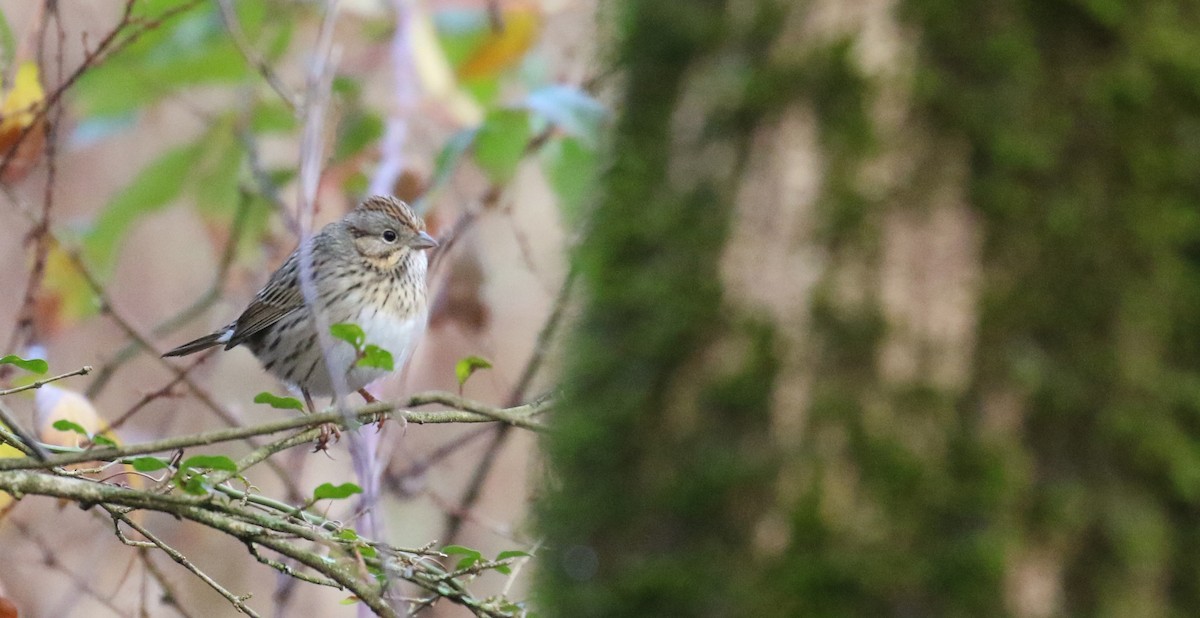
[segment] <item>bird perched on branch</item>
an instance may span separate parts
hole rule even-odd
[[[375,400],[363,387],[390,372],[385,367],[363,363],[362,342],[390,352],[394,370],[406,363],[424,330],[427,318],[426,251],[439,245],[406,203],[388,196],[372,196],[342,218],[303,242],[287,259],[236,320],[217,331],[166,352],[163,357],[183,356],[222,344],[226,350],[242,344],[249,348],[269,372],[300,391],[310,412],[316,411],[311,396],[332,396],[357,390],[368,402]],[[347,323],[358,325],[365,337],[359,345],[318,334],[317,327]],[[336,427],[326,426],[316,448],[323,450]]]

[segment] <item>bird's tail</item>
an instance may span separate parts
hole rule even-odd
[[[208,348],[225,343],[228,339],[228,333],[225,329],[197,339],[184,344],[164,353],[162,357],[175,357],[189,355]]]

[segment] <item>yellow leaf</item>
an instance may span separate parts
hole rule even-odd
[[[457,69],[458,76],[463,79],[476,79],[495,75],[520,61],[535,41],[541,29],[542,17],[537,8],[525,2],[520,2],[502,12],[503,29],[497,31],[489,29],[489,33],[479,46]]]
[[[0,458],[17,458],[25,456],[21,451],[7,444],[0,445]],[[0,491],[0,517],[4,514],[13,501],[12,496],[6,492]],[[5,427],[1,423],[0,427]]]
[[[42,297],[38,299],[38,332],[52,333],[65,324],[69,325],[81,318],[94,314],[98,308],[95,302],[91,289],[78,270],[72,259],[61,246],[54,245],[48,251]]]
[[[408,37],[415,70],[421,83],[422,89],[433,100],[437,102],[437,108],[445,112],[464,126],[472,126],[482,122],[484,115],[483,109],[462,91],[458,89],[454,72],[438,40],[433,22],[428,12],[421,10],[416,12],[410,21]]]
[[[44,100],[45,94],[40,82],[38,66],[34,62],[26,61],[19,66],[14,81],[13,88],[9,90],[0,106],[0,134],[5,134],[10,131],[19,130],[29,126],[35,121],[39,104]]]
[[[8,90],[0,104],[0,155],[11,158],[0,181],[9,185],[25,177],[39,159],[45,145],[44,118],[39,120],[38,115],[45,96],[39,77],[38,67],[35,63],[26,61],[19,65],[12,88]]]

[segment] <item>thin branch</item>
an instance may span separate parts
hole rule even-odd
[[[139,553],[142,562],[146,570],[157,583],[163,591],[161,601],[165,604],[170,606],[184,618],[194,618],[192,614],[182,606],[180,594],[164,573],[152,559],[149,549],[143,549]]]
[[[299,106],[296,101],[296,97],[277,75],[274,70],[250,44],[246,37],[230,0],[217,0],[217,4],[222,21],[234,44],[246,62],[258,72],[294,114]]]
[[[72,377],[86,375],[92,371],[92,366],[84,366],[79,369],[66,373],[42,380],[39,380],[26,385],[5,390],[0,390],[0,397],[9,395],[29,390],[39,389],[44,386],[53,382]]]
[[[154,337],[162,337],[171,334],[200,315],[220,299],[227,275],[233,264],[237,247],[246,227],[245,222],[250,211],[250,196],[243,191],[215,274],[207,290],[198,297],[192,304],[153,327],[150,332]],[[138,351],[146,349],[139,342],[132,339],[106,363],[102,365],[86,391],[86,396],[90,399],[95,399],[118,369],[136,355]]]
[[[11,410],[0,400],[0,423],[7,427],[4,438],[28,456],[43,463],[48,460],[50,456],[48,451],[26,430],[17,421]]]
[[[55,90],[51,92],[37,108],[32,123],[19,134],[10,149],[0,162],[0,177],[6,172],[20,146],[31,132],[31,128],[37,126],[45,117],[49,110],[56,106],[68,90],[87,71],[138,40],[145,33],[155,29],[176,16],[190,10],[205,0],[190,0],[165,11],[154,19],[135,19],[131,16],[136,0],[126,0],[122,15],[117,25],[102,38],[96,48],[86,53],[82,62]],[[138,27],[130,32],[126,30],[135,23]]]
[[[265,556],[260,552],[255,544],[248,542],[246,545],[249,552],[257,561],[274,569],[291,578],[323,586],[332,587],[340,589],[341,585],[329,578],[317,575],[314,575],[301,572],[280,561],[269,558]]]
[[[553,339],[559,329],[573,290],[577,271],[572,266],[560,287],[550,313],[538,334],[534,349],[509,397],[510,402],[519,402],[526,398],[528,390],[542,367]],[[493,435],[460,499],[458,508],[446,512],[442,538],[447,543],[454,543],[467,516],[481,496],[484,485],[510,433],[511,425],[502,425],[492,429]]]
[[[469,608],[478,615],[500,618],[509,616],[495,599],[484,601],[473,597],[456,578],[447,579],[445,570],[425,560],[416,560],[414,555],[394,555],[389,550],[368,558],[355,551],[333,532],[293,523],[287,517],[258,514],[232,503],[206,496],[160,494],[26,470],[0,471],[0,489],[16,496],[41,495],[66,499],[83,505],[98,504],[163,512],[195,522],[248,543],[253,543],[297,561],[346,588],[374,612],[385,617],[397,616],[384,597],[384,589],[371,577],[360,577],[361,564],[384,571]],[[294,541],[309,541],[317,544],[315,551],[302,548]],[[343,556],[331,555],[325,548],[343,548]]]
[[[347,430],[365,422],[370,422],[382,415],[418,424],[490,422],[500,420],[524,428],[540,431],[544,426],[532,418],[546,409],[546,404],[521,406],[517,408],[496,409],[447,393],[429,393],[412,396],[409,406],[437,403],[460,407],[452,410],[422,411],[404,409],[394,402],[377,402],[352,409],[348,417],[335,409],[321,413],[298,416],[254,426],[228,428],[196,434],[180,436],[139,444],[89,449],[76,449],[58,448],[64,453],[49,457],[43,461],[33,461],[28,458],[0,458],[0,470],[48,468],[92,461],[111,461],[134,456],[169,451],[196,446],[210,445],[303,428],[315,431],[321,424],[334,423]]]
[[[99,301],[102,312],[109,316],[125,334],[153,356],[158,363],[179,378],[188,388],[194,396],[227,425],[241,427],[242,423],[215,401],[211,395],[191,379],[187,370],[181,369],[162,357],[158,349],[121,314],[116,311],[104,288],[94,274],[86,266],[77,251],[71,251],[66,254],[76,270],[86,282]],[[267,463],[285,485],[294,490],[294,482],[283,468],[274,462]],[[248,443],[255,448],[259,446],[255,441],[247,439]]]
[[[33,544],[41,554],[41,561],[45,568],[59,572],[71,581],[71,586],[66,588],[72,592],[56,600],[57,608],[46,608],[49,615],[61,615],[67,613],[61,610],[77,603],[77,593],[94,600],[110,611],[114,615],[120,618],[127,616],[127,612],[113,603],[112,594],[104,594],[93,586],[95,579],[94,572],[85,577],[66,567],[60,559],[61,543],[52,542],[38,534],[31,525],[15,518],[4,523],[14,526],[20,534],[18,538]],[[16,559],[10,548],[6,547],[6,564],[16,564]],[[58,608],[58,612],[52,611]]]
[[[229,601],[238,611],[254,618],[259,618],[259,614],[245,604],[250,595],[239,596],[232,593],[210,576],[200,569],[183,554],[160,539],[146,528],[130,518],[120,510],[107,505],[102,505],[115,520],[125,524],[149,540],[152,544],[160,549],[175,561]]]

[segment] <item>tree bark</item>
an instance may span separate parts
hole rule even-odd
[[[550,615],[1157,615],[1200,607],[1200,560],[1193,549],[1200,496],[1200,288],[1200,182],[1200,50],[1191,40],[1200,17],[1176,0],[1127,9],[1123,3],[913,0],[668,2],[628,0],[614,10],[616,67],[623,83],[603,193],[576,259],[587,297],[569,345],[563,381],[567,399],[546,442],[549,469],[538,522],[548,541],[536,597]]]

